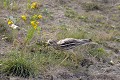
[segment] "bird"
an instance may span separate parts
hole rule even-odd
[[[74,48],[78,46],[87,44],[93,41],[90,39],[82,39],[68,38],[64,38],[66,39],[62,39],[58,41],[50,39],[47,41],[48,46],[52,46],[54,49],[64,51],[64,50],[68,51],[72,51],[73,55],[74,53],[76,65],[77,65],[77,57],[73,50]],[[67,52],[67,55],[63,61],[62,60],[61,65],[69,56]]]

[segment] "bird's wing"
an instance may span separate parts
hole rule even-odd
[[[84,44],[90,42],[90,39],[77,39],[71,38],[68,38],[61,40],[56,43],[58,44],[62,47],[66,47],[67,49],[67,47],[70,48],[71,47],[72,48],[76,46]]]
[[[77,39],[70,38],[66,38],[66,39],[61,40],[56,43],[59,44],[62,48],[67,49],[71,49],[78,45],[79,44]]]
[[[76,40],[73,38],[65,38],[67,39],[63,39],[57,42],[57,44],[63,44],[73,42],[73,40]]]

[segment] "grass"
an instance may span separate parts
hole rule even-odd
[[[70,38],[72,38],[70,37],[80,39],[84,38],[82,39],[87,38],[92,39],[92,40],[97,42],[108,41],[113,40],[113,37],[119,35],[119,33],[117,33],[117,32],[113,30],[108,32],[106,31],[100,31],[96,30],[98,31],[92,30],[88,32],[86,30],[74,29],[67,29],[69,28],[65,26],[63,27],[62,25],[62,31],[59,31],[57,35],[58,40],[59,39]]]
[[[104,49],[102,48],[95,48],[97,49],[92,49],[89,51],[89,55],[90,54],[95,57],[101,58],[105,56],[107,56],[107,55]]]
[[[117,7],[120,11],[120,5],[119,5]]]
[[[71,8],[66,8],[66,11],[64,12],[65,16],[74,20],[79,21],[80,20],[86,22],[90,22],[88,16],[89,15],[84,14],[80,14]]]
[[[88,16],[84,15],[78,15],[78,17],[77,18],[85,22],[88,22],[89,21]]]
[[[35,65],[37,65],[31,60],[27,59],[27,57],[21,57],[19,54],[21,53],[12,52],[14,53],[11,53],[9,57],[11,58],[6,59],[2,64],[2,71],[1,69],[2,73],[4,73],[6,75],[12,76],[16,76],[23,77],[27,78],[31,76],[35,76],[35,73],[37,69]]]
[[[10,2],[10,0],[6,0],[2,1],[5,8],[9,8]]]
[[[2,34],[6,32],[8,30],[6,26],[8,25],[5,25],[5,24],[4,20],[0,20],[1,21],[0,24],[0,29],[1,27],[0,32]]]
[[[55,50],[51,47],[47,47],[44,43],[43,41],[43,43],[39,43],[38,45],[38,43],[29,47],[30,48],[26,50],[30,50],[26,52],[28,53],[21,53],[21,51],[13,51],[9,53],[8,53],[6,58],[2,59],[1,64],[2,62],[1,71],[2,73],[8,76],[15,76],[22,77],[26,78],[33,77],[37,76],[40,72],[45,72],[48,68],[52,66],[56,66],[60,64],[60,65],[60,66],[71,67],[69,66],[75,67],[74,64],[75,64],[72,57],[73,57],[72,54],[69,54],[69,52],[66,52],[66,53],[70,55],[69,57],[66,61],[61,64],[59,63],[61,63],[66,56],[66,55],[64,51],[57,51]],[[78,60],[81,61],[82,57],[79,57]]]
[[[85,2],[87,3],[82,3],[83,10],[84,9],[87,11],[100,10],[101,9],[100,5],[96,4],[98,3],[90,2]]]
[[[69,8],[66,8],[65,16],[69,18],[76,18],[77,14],[78,16],[77,12],[76,12],[73,10]]]
[[[35,51],[33,52],[32,50],[32,56],[35,56],[37,61],[40,63],[38,64],[42,66],[43,67],[40,67],[45,69],[47,67],[52,66],[59,65],[66,56],[66,54],[68,54],[73,55],[69,53],[71,52],[63,51],[56,50],[51,47],[46,46],[44,42],[38,44],[37,42],[37,45],[30,46],[32,47],[30,49]],[[74,63],[75,62],[71,63],[72,59],[72,56],[71,56],[62,64],[60,65],[68,67],[71,66],[75,65],[74,64]],[[69,64],[70,63],[72,64]]]
[[[98,31],[93,34],[92,35],[92,39],[98,42],[106,41],[110,41],[112,38],[114,34],[112,33],[107,33],[102,31]]]
[[[114,14],[110,17],[111,21],[108,20],[107,22],[106,17],[108,17],[109,19],[109,14],[106,16],[107,15],[101,12],[102,10],[104,6],[102,6],[97,3],[92,2],[88,3],[88,2],[84,3],[80,3],[79,6],[81,6],[83,10],[81,10],[82,12],[79,13],[77,3],[76,4],[76,9],[75,6],[69,7],[67,6],[68,4],[63,4],[59,8],[55,7],[56,12],[58,10],[63,11],[60,9],[63,9],[64,16],[62,19],[60,15],[55,14],[55,17],[53,14],[54,11],[51,11],[51,8],[54,8],[54,4],[48,4],[47,2],[42,4],[42,0],[38,1],[38,0],[35,1],[41,2],[35,9],[31,9],[32,0],[21,0],[18,4],[18,1],[10,0],[2,0],[0,3],[0,13],[2,17],[1,16],[0,23],[0,34],[4,36],[1,37],[6,37],[6,39],[4,39],[7,44],[8,41],[11,45],[10,47],[14,44],[14,40],[21,40],[22,44],[15,42],[15,44],[18,44],[18,48],[15,48],[15,45],[13,49],[18,49],[14,52],[8,53],[4,59],[0,59],[0,64],[3,63],[0,66],[3,73],[9,76],[16,76],[29,78],[27,77],[33,77],[37,76],[37,74],[44,72],[51,67],[59,65],[62,60],[66,57],[66,53],[70,55],[68,59],[62,64],[59,66],[63,66],[67,68],[74,67],[74,62],[72,54],[69,54],[71,52],[62,51],[58,51],[52,48],[53,47],[48,47],[45,42],[52,36],[56,39],[61,40],[59,39],[70,38],[82,39],[84,38],[91,39],[95,42],[101,43],[101,44],[106,41],[113,41],[120,42],[119,36],[120,34],[119,29],[119,23],[116,23],[119,21],[118,17],[119,15]],[[94,57],[98,58],[102,57],[107,56],[106,53],[105,49],[102,47],[97,47],[93,45],[92,48],[90,46],[81,48],[81,47],[77,50],[75,51],[79,54],[77,55],[78,59],[78,63],[79,62],[86,56],[84,53],[88,53]],[[17,24],[20,28],[20,31],[10,29],[9,25],[7,25],[7,21],[3,19],[5,18],[9,18],[13,21],[16,26]],[[35,15],[43,15],[43,19],[38,19]],[[94,13],[94,10],[99,10],[100,12],[100,13],[91,14]],[[23,20],[21,17],[23,15],[27,18]],[[33,19],[36,23],[35,23],[31,25],[31,21],[33,21]],[[37,39],[40,39],[40,42],[37,42]],[[119,11],[119,6],[117,6],[117,7]],[[35,28],[37,23],[37,27],[39,28]],[[88,12],[84,12],[83,9],[84,10]],[[38,25],[37,22],[38,20],[39,24]],[[69,4],[73,4],[71,3],[73,2],[69,3]],[[60,17],[60,21],[58,18]],[[12,49],[10,50],[11,52],[13,48]]]
[[[81,15],[77,12],[71,8],[66,8],[66,11],[64,13],[66,17],[73,19],[79,20],[79,19],[86,22],[88,19],[89,18],[85,15]]]
[[[87,38],[87,32],[81,30],[77,30],[74,29],[70,30],[64,30],[58,33],[57,35],[58,39],[71,38],[81,39],[82,38]]]
[[[1,20],[0,25],[1,30],[0,28],[0,34],[3,35],[2,38],[3,39],[7,42],[12,42],[13,40],[13,35],[10,29],[8,29],[8,24],[7,26],[4,20]]]

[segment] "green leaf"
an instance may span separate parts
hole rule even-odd
[[[38,26],[37,29],[38,34],[40,34],[41,28],[42,27]]]
[[[28,30],[27,36],[26,39],[28,43],[31,39],[32,39],[34,35],[35,30],[32,26],[32,28]]]

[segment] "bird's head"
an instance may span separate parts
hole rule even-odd
[[[91,42],[92,42],[92,39],[80,39],[86,43]]]
[[[48,46],[52,46],[56,44],[56,41],[51,39],[50,39],[46,42]]]
[[[89,42],[92,42],[92,39],[89,39]]]
[[[89,44],[93,44],[97,45],[98,43],[92,41],[92,39],[83,39],[84,44],[83,45]]]

